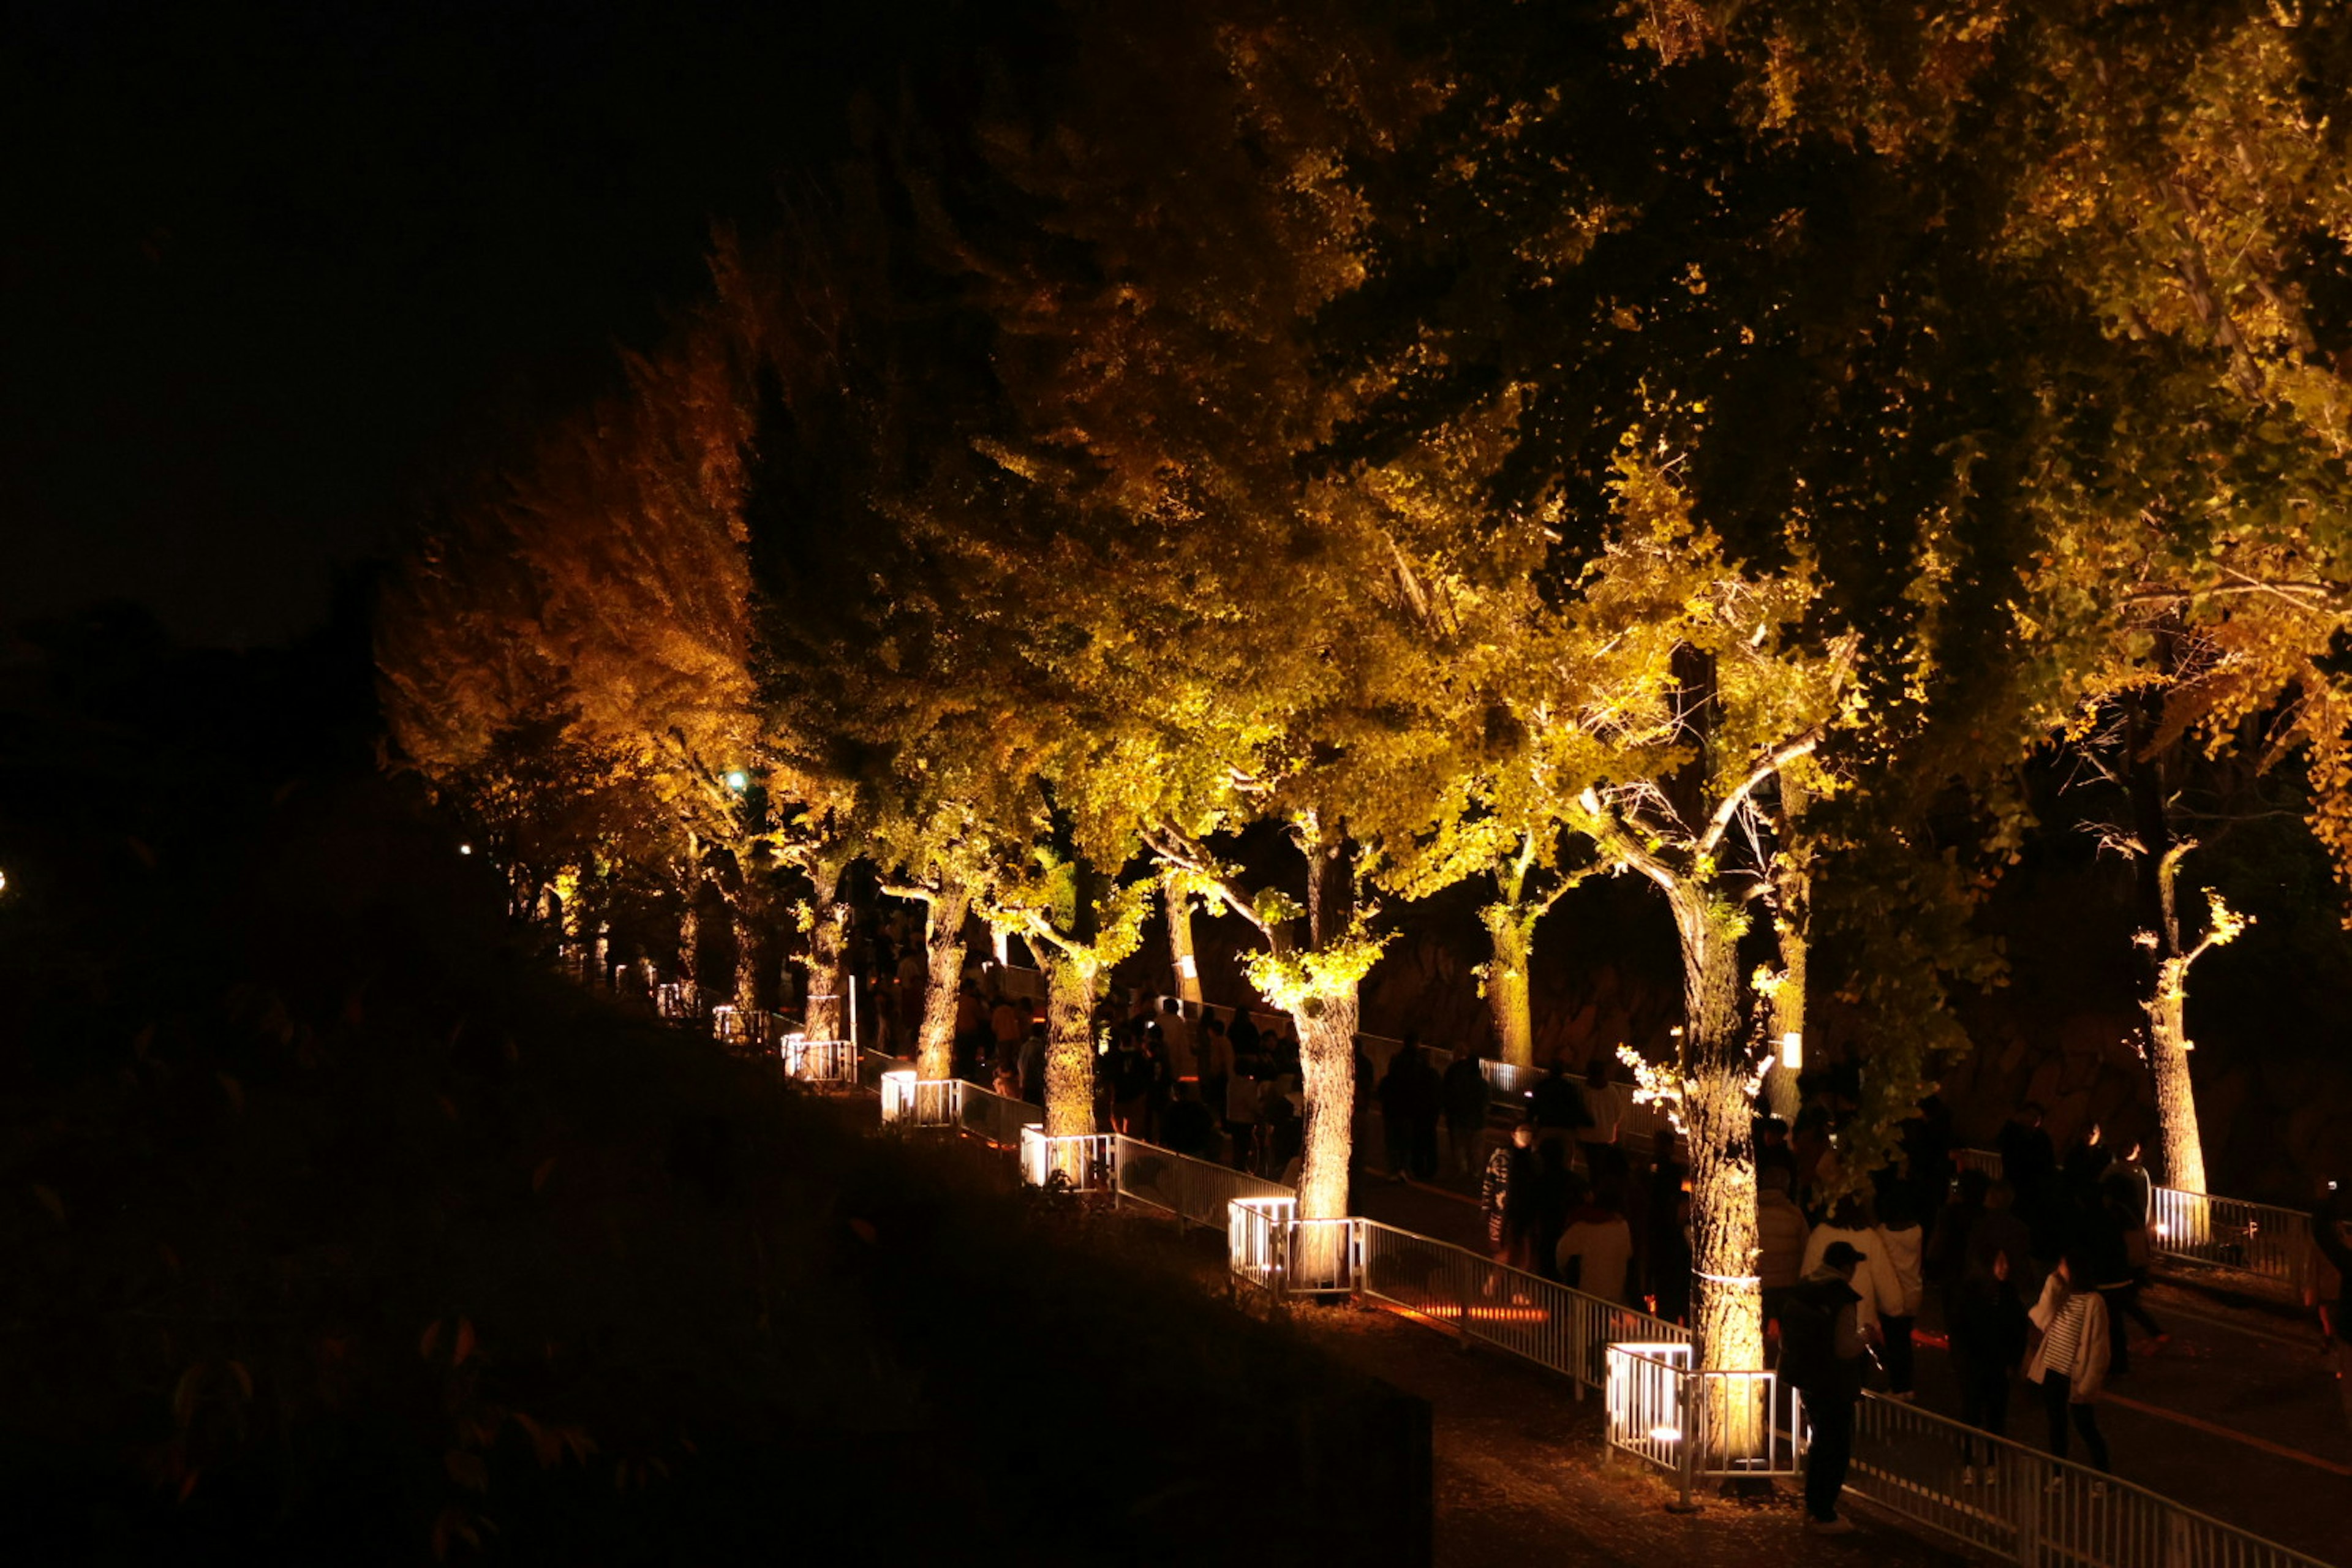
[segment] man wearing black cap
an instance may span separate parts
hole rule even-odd
[[[1837,1505],[1852,1451],[1855,1405],[1862,1393],[1864,1344],[1856,1311],[1861,1298],[1850,1282],[1864,1256],[1849,1243],[1831,1242],[1814,1270],[1792,1289],[1782,1312],[1782,1351],[1779,1376],[1801,1391],[1811,1429],[1805,1487],[1809,1530],[1821,1534],[1850,1534],[1855,1527],[1838,1515]]]

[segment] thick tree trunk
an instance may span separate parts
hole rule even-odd
[[[1352,985],[1346,992],[1308,997],[1290,1012],[1299,1036],[1303,1089],[1306,1104],[1302,1168],[1298,1187],[1298,1216],[1303,1219],[1339,1218],[1348,1215],[1355,1093],[1354,1043],[1360,1014],[1358,993]]]
[[[2155,993],[2144,1005],[2149,1024],[2150,1060],[2159,1116],[2165,1184],[2192,1193],[2207,1193],[2207,1175],[2189,1064],[2189,1042],[2185,1023],[2187,959],[2176,956],[2160,963]]]
[[[1298,1190],[1299,1219],[1335,1219],[1348,1216],[1355,1095],[1354,1041],[1360,1013],[1358,984],[1350,981],[1343,989],[1331,985],[1309,992],[1290,1007],[1301,1045],[1302,1087],[1306,1102],[1302,1169]],[[1307,842],[1309,940],[1319,951],[1349,939],[1354,929],[1354,886],[1344,833],[1327,826]]]
[[[1534,921],[1529,911],[1513,898],[1487,906],[1482,913],[1491,942],[1492,955],[1485,974],[1485,988],[1504,1062],[1527,1069],[1534,1066],[1530,963]]]
[[[1163,882],[1162,897],[1176,995],[1181,1000],[1198,1005],[1203,997],[1192,931],[1192,897]]]
[[[1669,891],[1684,953],[1685,1016],[1680,1079],[1690,1170],[1694,1271],[1692,1325],[1701,1367],[1756,1371],[1763,1366],[1764,1342],[1758,1261],[1757,1187],[1751,1137],[1751,1068],[1742,1029],[1741,983],[1737,947],[1741,922],[1738,911],[1708,889],[1685,884]]]
[[[926,900],[927,919],[926,955],[928,970],[923,1012],[919,1032],[918,1071],[921,1080],[947,1079],[954,1077],[954,1031],[966,946],[964,931],[971,900],[963,889],[950,885]]]
[[[850,909],[845,902],[828,901],[817,908],[810,933],[811,944],[807,961],[808,994],[803,1023],[805,1035],[812,1040],[846,1039],[848,968],[847,963],[847,937]]]
[[[681,1013],[688,1016],[698,1016],[697,960],[700,931],[699,915],[695,903],[697,891],[688,895],[680,921],[677,955],[678,994]]]
[[[732,999],[740,1017],[748,1021],[759,1012],[761,1000],[760,973],[761,953],[760,934],[740,903],[732,908],[736,944],[736,956]]]
[[[1048,1033],[1045,1080],[1045,1132],[1054,1138],[1092,1135],[1096,1131],[1095,1042],[1091,1015],[1096,997],[1097,966],[1090,956],[1073,955],[1051,942],[1037,943],[1046,979]]]

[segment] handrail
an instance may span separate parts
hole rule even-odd
[[[2299,1305],[2309,1270],[2312,1250],[2309,1215],[2291,1208],[2151,1184],[2148,1241],[2151,1254],[2175,1277],[2219,1272],[2260,1283],[2273,1294]],[[1998,1151],[1965,1147],[1951,1152],[1958,1169],[1979,1171],[1997,1180],[2003,1174],[2004,1160]]]
[[[2037,1568],[2332,1568],[2326,1563],[2121,1480],[1883,1395],[1866,1393],[1857,1406],[1855,1443],[1846,1489],[1916,1528]],[[1229,1240],[1254,1256],[1233,1263],[1236,1277],[1281,1290],[1301,1268],[1297,1251],[1304,1226],[1348,1226],[1344,1289],[1560,1372],[1578,1386],[1606,1386],[1610,1344],[1687,1345],[1687,1330],[1489,1259],[1466,1248],[1372,1220],[1298,1221],[1290,1190],[1118,1133],[1049,1142],[1033,1122],[1024,1129],[1024,1164],[1066,1163],[1049,1145],[1074,1145],[1115,1194],[1187,1218],[1208,1199],[1129,1192],[1130,1168],[1139,1159],[1208,1183],[1271,1188],[1228,1202]],[[860,1076],[905,1065],[868,1051]],[[959,1095],[1003,1099],[957,1080]]]

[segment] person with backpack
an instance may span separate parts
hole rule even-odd
[[[1801,1393],[1810,1427],[1804,1485],[1808,1531],[1827,1536],[1852,1533],[1855,1527],[1839,1515],[1837,1505],[1852,1455],[1855,1408],[1863,1391],[1865,1346],[1857,1314],[1862,1297],[1852,1282],[1864,1256],[1850,1242],[1830,1242],[1809,1276],[1792,1289],[1782,1307],[1780,1378]]]

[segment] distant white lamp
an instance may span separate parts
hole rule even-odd
[[[1789,1031],[1782,1036],[1780,1041],[1780,1066],[1788,1071],[1794,1072],[1801,1069],[1802,1058],[1801,1035],[1799,1031]]]

